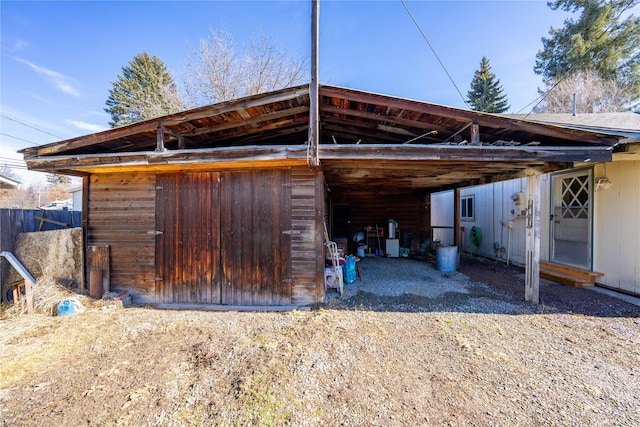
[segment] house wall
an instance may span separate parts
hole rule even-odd
[[[597,281],[609,287],[640,295],[640,161],[617,161],[606,165],[600,164],[595,167],[594,178],[607,176],[612,184],[609,188],[595,191],[594,236],[594,270],[606,274]]]
[[[596,283],[615,289],[640,295],[640,207],[640,161],[634,160],[595,165],[593,177],[607,176],[612,183],[610,188],[593,191],[593,270],[604,274]],[[526,179],[518,179],[461,189],[461,196],[475,195],[476,216],[473,221],[460,221],[464,229],[463,250],[497,259],[505,260],[509,251],[510,262],[524,266],[526,220],[511,211],[515,206],[511,199],[511,195],[520,191],[526,191]],[[541,178],[541,260],[549,260],[550,250],[551,174],[544,174]],[[453,224],[453,191],[432,194],[432,222],[434,226]],[[478,251],[469,241],[469,232],[473,225],[480,227],[483,233],[482,243]],[[509,221],[513,221],[510,246],[508,225]],[[434,230],[434,236],[444,236],[446,232]],[[454,239],[451,233],[450,241],[443,237],[443,243],[450,243]],[[494,249],[494,242],[499,249]]]
[[[469,252],[492,258],[499,259],[520,265],[525,264],[525,221],[519,211],[522,206],[518,206],[511,197],[525,191],[525,179],[518,179],[483,185],[463,188],[460,192],[461,198],[468,197],[473,197],[474,203],[474,218],[461,220],[460,225],[463,230],[462,249]],[[479,228],[483,236],[479,247],[472,243],[470,237],[471,230],[474,226]]]
[[[156,283],[156,259],[156,197],[157,177],[155,173],[112,173],[92,175],[88,181],[88,208],[86,213],[87,225],[87,245],[110,245],[110,264],[111,288],[125,289],[130,291],[136,302],[147,303],[158,303]],[[291,235],[291,256],[278,257],[287,263],[286,269],[291,271],[291,277],[285,285],[291,287],[291,304],[304,305],[320,302],[324,298],[323,269],[322,213],[324,209],[324,196],[321,173],[312,171],[307,168],[283,168],[291,187],[290,197],[282,208],[291,219],[291,230],[283,230]],[[267,224],[277,213],[261,212],[255,221]],[[243,247],[247,261],[251,256],[251,248],[247,249],[246,243]],[[252,176],[247,174],[233,173],[227,177]],[[254,197],[269,197],[268,191],[263,193]]]
[[[83,197],[81,189],[80,191],[73,191],[72,194],[72,210],[75,211],[82,211],[82,201]]]

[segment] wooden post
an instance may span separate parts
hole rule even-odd
[[[20,275],[24,280],[25,294],[27,309],[27,313],[30,314],[34,312],[33,293],[33,287],[35,286],[36,282],[34,278],[21,263],[11,252],[5,251],[0,251],[0,258],[6,259],[9,263]],[[18,290],[14,288],[13,294],[14,296],[14,303],[17,303],[19,294]]]
[[[100,276],[99,278],[100,282],[99,290],[101,295],[110,291],[110,272],[109,249],[109,245],[93,245],[88,247],[89,257],[88,261],[89,269],[88,267],[90,279],[98,280],[98,275],[94,272],[100,272]]]
[[[526,191],[527,208],[526,225],[526,265],[525,288],[525,300],[539,305],[540,238],[541,231],[540,210],[540,173],[536,171],[532,171],[527,174]]]
[[[470,145],[478,146],[481,145],[480,137],[479,132],[479,126],[476,122],[471,125],[471,140]]]
[[[82,286],[84,289],[88,289],[88,283],[87,279],[89,276],[87,258],[88,260],[88,225],[90,180],[90,176],[83,176],[82,181],[82,245],[84,265],[82,269]]]
[[[454,188],[454,210],[453,208],[454,215],[454,222],[453,220],[454,228],[454,245],[458,246],[458,252],[460,255],[462,248],[462,234],[460,226],[460,188]]]
[[[320,167],[319,154],[319,93],[318,70],[319,42],[319,0],[312,0],[312,6],[311,29],[311,68],[310,91],[309,129],[308,133],[309,155],[309,165],[312,169]]]
[[[157,144],[156,151],[161,152],[165,151],[164,140],[164,127],[160,124],[162,123],[158,123],[157,130]]]

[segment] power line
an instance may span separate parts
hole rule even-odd
[[[62,137],[43,130],[31,125],[27,124],[23,122],[0,113],[0,116],[9,120],[15,122],[24,126],[55,137],[60,139],[64,139]]]
[[[401,2],[425,41],[428,45],[453,85],[460,96],[465,105],[469,106],[466,99],[462,94],[455,82],[442,61],[441,60],[418,23],[406,4],[404,0],[401,0]]]
[[[0,135],[6,136],[12,138],[26,142],[36,146],[39,145],[39,144],[29,140],[11,135],[1,132],[0,131]]]
[[[5,161],[10,161],[20,163],[25,163],[24,161],[19,159],[8,157],[6,157],[0,156],[0,160]]]
[[[561,76],[555,84],[541,95],[537,97],[532,101],[524,107],[519,110],[516,114],[518,114],[537,101],[535,105],[531,110],[523,119],[527,119],[531,115],[533,111],[558,85],[566,80],[569,76],[572,70],[571,63],[569,69],[563,76]],[[631,7],[632,3],[630,2],[626,7],[622,9],[618,15],[611,21],[610,25],[601,32],[595,40],[591,42],[591,46],[588,48],[580,59],[584,58],[591,53],[591,51],[593,48],[593,44],[599,40],[610,30],[613,25],[622,15],[625,11]]]
[[[0,166],[6,166],[6,167],[14,169],[27,170],[27,167],[25,162],[15,159],[3,157],[0,157]]]
[[[8,164],[4,164],[0,163],[0,166],[5,166],[10,169],[24,170],[28,170],[27,166],[21,166]]]

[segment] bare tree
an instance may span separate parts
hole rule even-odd
[[[301,55],[293,56],[278,48],[269,36],[261,35],[257,40],[254,36],[248,49],[237,50],[232,35],[224,29],[218,30],[211,29],[208,37],[199,41],[198,49],[194,48],[185,65],[184,80],[185,98],[190,107],[206,105],[292,86],[302,82],[307,66],[307,60]]]
[[[12,179],[16,181],[19,181],[19,176],[6,164],[0,164],[0,175],[10,179]]]
[[[534,109],[534,113],[568,113],[572,112],[573,95],[576,94],[576,110],[585,113],[615,112],[628,110],[633,103],[632,92],[628,88],[622,87],[621,83],[615,81],[602,78],[597,72],[588,70],[574,73],[563,79],[557,84],[552,81],[548,83],[547,93],[543,101]],[[541,96],[545,91],[538,89]]]

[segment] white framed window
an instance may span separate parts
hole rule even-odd
[[[460,220],[475,220],[475,210],[474,195],[467,195],[465,196],[461,196],[460,201]]]

